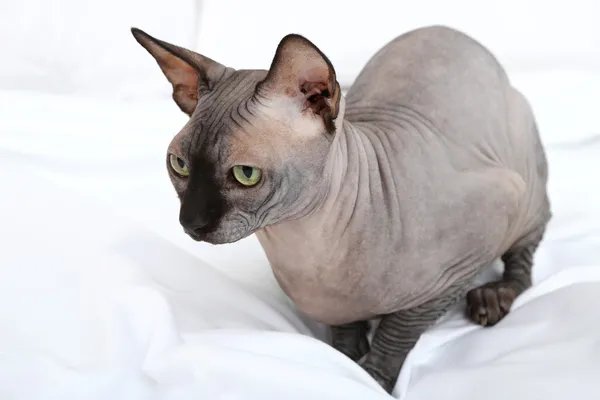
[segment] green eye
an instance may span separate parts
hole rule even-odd
[[[233,174],[236,180],[243,185],[248,186],[253,186],[257,184],[260,180],[262,175],[261,170],[258,168],[247,166],[238,165],[233,167]]]
[[[186,177],[189,176],[189,172],[185,162],[184,160],[174,154],[170,154],[169,157],[169,162],[171,167],[178,175],[182,177]]]

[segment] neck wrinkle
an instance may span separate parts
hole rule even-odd
[[[360,133],[357,128],[347,121],[343,121],[342,127],[337,133],[332,144],[328,159],[324,171],[324,192],[313,213],[319,211],[328,212],[337,206],[337,202],[341,192],[349,186],[354,188],[353,192],[358,193],[359,168],[360,156],[355,150],[360,141],[359,137]]]

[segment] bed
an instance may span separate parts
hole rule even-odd
[[[354,41],[338,48],[317,22],[273,20],[271,28],[251,30],[252,18],[264,18],[266,1],[251,2],[175,0],[168,6],[158,0],[93,3],[62,0],[49,3],[29,1],[1,4],[0,49],[9,62],[0,66],[0,399],[12,400],[97,399],[381,399],[390,398],[363,370],[328,345],[325,328],[303,316],[279,289],[255,236],[225,247],[192,242],[177,224],[178,201],[164,170],[164,150],[185,119],[169,98],[169,88],[157,67],[129,35],[129,25],[136,25],[159,37],[203,51],[235,67],[266,67],[270,52],[284,30],[299,30],[330,51],[332,62],[341,65],[340,74],[347,84],[373,50],[395,34],[432,21],[450,24],[483,37],[507,64],[512,81],[531,99],[550,160],[550,191],[554,217],[535,259],[534,286],[520,297],[508,317],[490,330],[474,326],[465,319],[460,304],[423,335],[405,364],[393,397],[409,400],[444,399],[596,399],[600,369],[600,225],[600,124],[596,115],[600,97],[600,53],[600,28],[591,24],[599,5],[583,0],[570,2],[569,12],[548,5],[548,15],[533,27],[526,8],[510,2],[492,13],[502,21],[492,25],[475,1],[453,3],[480,15],[468,18],[436,1],[403,10],[395,28],[389,16],[397,5],[384,1],[379,10],[340,8],[340,1],[322,7],[338,8],[345,22],[370,12],[384,22],[371,25],[370,38]],[[225,22],[249,34],[225,36]],[[574,24],[557,33],[552,22],[558,18]],[[488,279],[499,272],[495,264],[479,278]],[[340,21],[330,29],[344,29]],[[284,8],[271,12],[284,16]]]

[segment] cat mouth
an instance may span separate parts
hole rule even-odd
[[[184,227],[184,232],[193,240],[197,242],[203,242],[215,245],[234,243],[247,236],[249,236],[249,234],[237,236],[230,236],[221,234],[217,231],[201,231],[191,230]]]
[[[188,235],[191,238],[196,241],[202,241],[202,240],[201,236],[194,232],[190,230],[184,228],[184,233]]]
[[[207,237],[207,232],[199,232],[196,230],[185,228],[183,229],[184,233],[194,240],[200,242],[205,241],[206,235]]]
[[[184,232],[193,240],[197,242],[202,242],[211,244],[216,245],[230,243],[227,239],[215,234],[214,232],[208,231],[203,231],[199,232],[191,230],[184,228]]]

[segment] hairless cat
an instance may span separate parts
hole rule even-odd
[[[532,259],[552,215],[547,190],[547,162],[530,104],[511,84],[502,66],[484,46],[457,30],[442,26],[427,26],[402,34],[381,48],[364,67],[344,97],[331,62],[310,40],[293,33],[281,39],[268,70],[234,70],[202,55],[155,38],[133,27],[134,38],[153,56],[173,88],[173,100],[190,118],[168,146],[166,161],[170,179],[180,200],[179,222],[191,239],[216,244],[233,243],[256,232],[281,289],[310,317],[332,327],[332,346],[358,363],[391,394],[406,356],[424,331],[465,295],[468,316],[481,326],[493,326],[508,313],[515,298],[531,285]],[[503,278],[476,288],[473,278],[498,257],[504,262]],[[370,320],[381,319],[370,342],[367,337]]]

